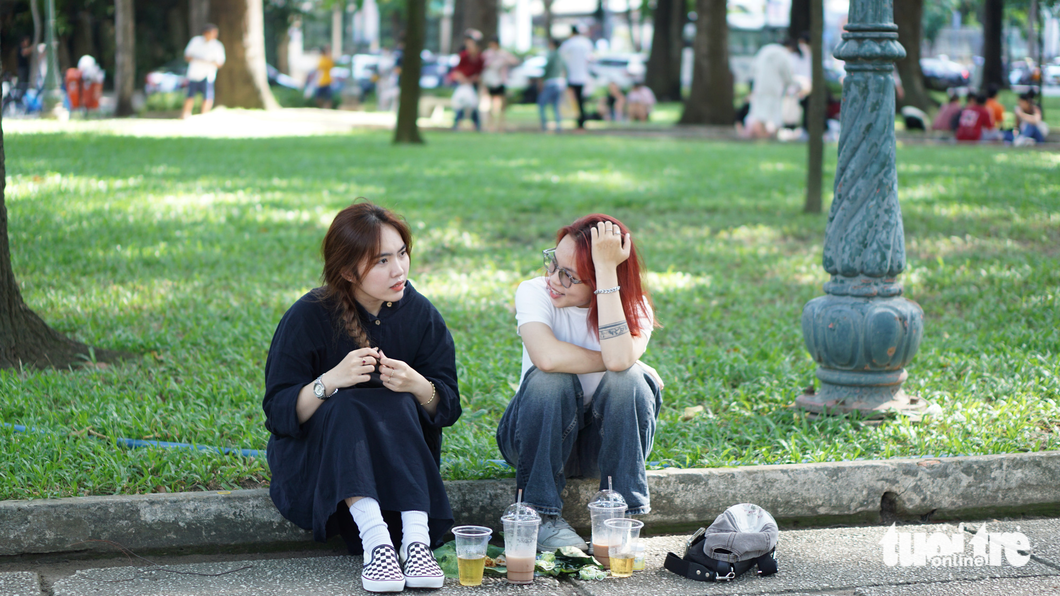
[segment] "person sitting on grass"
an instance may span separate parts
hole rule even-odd
[[[543,517],[538,536],[538,550],[545,552],[568,546],[584,549],[588,546],[562,517],[561,493],[569,476],[599,476],[601,488],[607,488],[610,476],[614,489],[623,495],[631,515],[648,514],[650,509],[645,463],[652,447],[663,385],[655,370],[641,362],[655,323],[649,295],[641,280],[641,266],[630,232],[614,217],[594,213],[558,230],[556,247],[543,252],[546,275],[522,282],[515,294],[516,321],[523,346],[521,385],[503,414],[496,433],[497,444],[505,460],[516,469],[516,486],[523,491],[523,502],[533,506]]]
[[[1042,117],[1042,110],[1035,102],[1035,96],[1033,92],[1026,92],[1020,96],[1014,112],[1017,124],[1016,128],[1021,138],[1030,140],[1021,142],[1021,144],[1040,143],[1045,141],[1045,137],[1048,133],[1048,129]]]
[[[631,121],[638,121],[647,122],[656,103],[656,98],[650,88],[638,81],[634,83],[627,97],[629,116]]]
[[[986,100],[985,95],[977,94],[969,94],[964,108],[959,113],[955,135],[956,141],[974,141],[987,140],[986,131],[992,130],[994,126],[991,114],[983,105]]]
[[[939,108],[932,125],[932,129],[938,131],[947,131],[951,132],[955,130],[954,124],[961,110],[960,101],[960,97],[955,89],[948,90],[948,102]]]
[[[613,121],[619,121],[624,119],[625,115],[626,98],[621,89],[616,82],[612,81],[607,85],[607,94],[600,98],[598,105],[598,111],[602,115],[604,120]]]
[[[265,366],[265,392],[263,407],[270,436],[266,454],[273,475],[269,494],[281,514],[322,542],[339,533],[352,554],[364,553],[362,588],[372,592],[401,591],[404,587],[441,588],[445,576],[431,553],[453,524],[453,516],[439,469],[443,427],[452,425],[461,415],[453,339],[437,309],[408,282],[412,238],[408,225],[394,213],[368,202],[357,202],[337,214],[322,243],[324,284],[301,297],[284,315],[275,332]],[[400,536],[400,554],[393,547]]]

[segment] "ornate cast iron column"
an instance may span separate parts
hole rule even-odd
[[[923,330],[923,312],[918,304],[901,296],[903,289],[897,278],[905,266],[904,231],[897,194],[894,127],[895,109],[893,62],[905,55],[893,19],[893,0],[854,0],[850,3],[849,22],[834,55],[846,63],[835,191],[826,230],[823,265],[832,279],[823,285],[826,295],[813,299],[804,306],[802,325],[806,347],[819,365],[816,374],[821,383],[820,391],[797,398],[796,405],[811,412],[846,413],[856,411],[872,418],[893,409],[919,411],[930,405],[906,394],[901,388],[908,375],[904,369],[917,352]]]

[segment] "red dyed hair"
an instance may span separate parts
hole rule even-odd
[[[630,257],[617,267],[618,284],[621,288],[620,295],[625,319],[633,336],[640,336],[645,329],[641,328],[642,319],[648,318],[647,305],[654,309],[649,293],[641,279],[641,262],[631,235]],[[578,278],[594,292],[597,288],[591,249],[591,229],[595,228],[599,222],[609,221],[618,226],[624,235],[630,231],[623,223],[611,216],[603,214],[591,214],[580,218],[571,224],[558,230],[556,240],[557,245],[567,235],[575,242],[575,264]],[[594,293],[589,308],[588,322],[594,335],[599,330],[597,297]],[[660,326],[652,316],[652,327]]]

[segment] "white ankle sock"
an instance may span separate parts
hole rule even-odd
[[[366,561],[370,559],[375,548],[380,545],[388,545],[393,546],[386,522],[383,519],[378,502],[374,499],[367,497],[357,500],[350,508],[350,513],[358,527]]]
[[[402,553],[410,545],[414,542],[420,542],[430,547],[430,540],[428,524],[428,516],[426,512],[420,511],[403,511],[401,514],[403,534],[402,539]]]

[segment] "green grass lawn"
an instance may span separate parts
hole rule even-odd
[[[554,230],[586,212],[605,211],[629,223],[643,251],[660,322],[645,359],[664,375],[666,386],[652,466],[719,466],[1032,451],[1060,448],[1060,154],[999,147],[900,147],[898,170],[909,262],[903,283],[927,313],[923,341],[905,389],[941,404],[944,413],[919,424],[896,419],[874,427],[846,417],[810,421],[788,406],[816,378],[799,329],[802,305],[822,292],[821,246],[826,217],[801,214],[806,146],[581,136],[430,134],[424,147],[393,147],[386,132],[317,137],[244,140],[121,137],[98,134],[7,134],[6,144],[11,252],[26,302],[56,328],[88,344],[137,354],[126,364],[61,371],[0,371],[0,422],[46,428],[50,434],[21,434],[0,426],[0,495],[2,499],[228,488],[266,484],[270,473],[260,457],[117,447],[112,438],[121,437],[264,449],[267,439],[261,408],[264,361],[275,326],[290,303],[319,282],[319,243],[334,213],[361,195],[404,213],[415,233],[412,282],[438,306],[455,336],[464,416],[445,436],[443,475],[450,480],[504,476],[492,433],[518,379],[520,355],[511,297],[519,281],[539,273],[541,249],[552,246]],[[690,422],[680,419],[685,407],[707,408]],[[834,146],[828,149],[827,172],[835,169]]]

